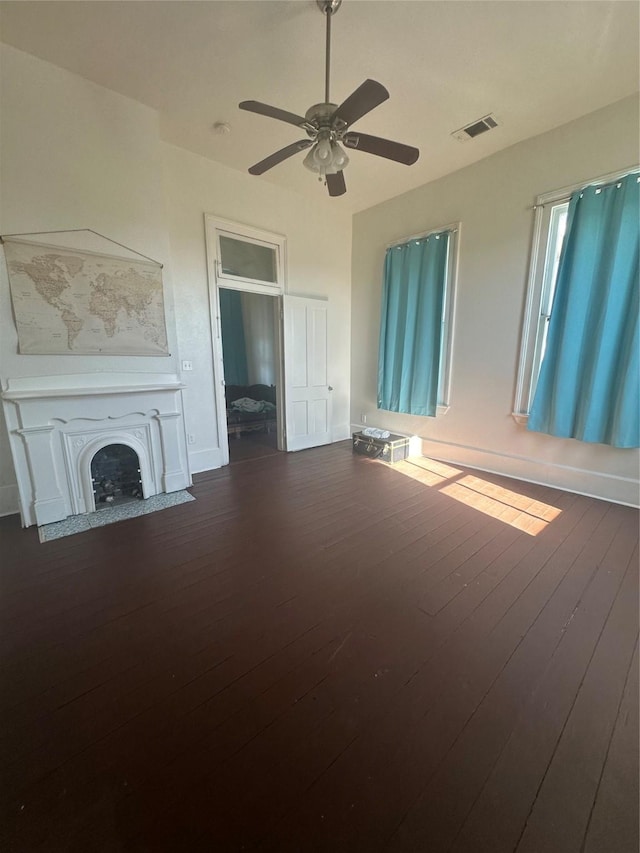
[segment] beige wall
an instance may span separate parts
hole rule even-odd
[[[550,437],[528,431],[511,419],[533,217],[532,205],[539,194],[633,165],[638,159],[638,99],[632,97],[552,131],[519,144],[464,169],[356,215],[353,227],[352,297],[352,424],[359,424],[364,413],[369,424],[423,437],[424,452],[444,459],[627,502],[637,502],[638,452]],[[450,412],[435,419],[376,411],[377,356],[383,258],[387,242],[456,221],[461,223],[459,268]]]
[[[17,354],[17,333],[12,318],[5,263],[0,264],[0,305],[3,319],[0,346],[0,376],[4,378],[85,372],[131,370],[160,373],[177,369],[168,237],[165,224],[160,141],[157,112],[15,49],[1,45],[1,71],[0,176],[2,191],[0,198],[0,230],[1,234],[91,229],[165,264],[164,276],[170,357],[127,358],[108,356],[26,356]],[[103,250],[110,246],[88,235],[51,235],[38,237],[55,243],[98,242]]]
[[[164,275],[167,325],[171,357],[131,358],[95,356],[19,356],[4,259],[0,259],[0,381],[20,377],[107,371],[173,372],[177,365],[168,235],[165,229],[157,114],[152,110],[25,53],[4,45],[0,47],[0,96],[0,230],[2,234],[90,228],[165,264]],[[17,510],[17,495],[4,424],[0,427],[0,514]],[[50,236],[51,242],[64,243],[65,235]],[[100,242],[83,245],[104,250],[106,245]],[[77,238],[92,241],[85,233]]]
[[[316,209],[301,197],[173,146],[163,145],[164,178],[172,256],[176,269],[175,284],[176,318],[182,358],[193,361],[193,372],[182,374],[186,383],[187,429],[197,439],[190,455],[194,471],[204,470],[221,464],[212,392],[214,380],[211,355],[212,350],[203,212],[287,236],[287,293],[306,296],[326,296],[329,300],[329,384],[333,386],[332,430],[336,439],[349,436],[349,372],[351,216],[329,214],[325,205]]]
[[[182,358],[193,361],[194,371],[183,374],[186,428],[197,442],[189,447],[192,472],[219,465],[220,455],[216,424],[203,214],[207,212],[287,235],[289,292],[330,298],[330,383],[335,387],[332,428],[336,438],[348,436],[351,217],[328,215],[326,206],[316,210],[297,195],[161,142],[157,112],[32,56],[3,45],[0,50],[2,76],[0,142],[1,162],[0,233],[8,233],[91,228],[162,262],[171,358],[144,358],[19,355],[4,260],[0,264],[0,381],[18,377],[106,371],[162,373],[178,371]],[[4,422],[0,421],[0,514],[17,511],[17,493]]]
[[[371,422],[427,438],[426,449],[447,458],[624,500],[633,492],[638,466],[638,454],[527,433],[510,419],[532,219],[531,205],[536,194],[632,164],[637,156],[637,106],[633,98],[516,146],[473,166],[357,215],[351,219],[300,197],[167,144],[160,139],[156,112],[13,48],[2,46],[0,233],[90,227],[163,262],[171,358],[40,357],[18,355],[4,263],[0,265],[0,379],[47,374],[126,370],[162,373],[179,368],[181,358],[193,360],[194,372],[184,374],[187,429],[197,440],[190,448],[192,470],[203,470],[218,463],[203,215],[209,213],[287,235],[289,292],[330,297],[330,384],[334,386],[332,433],[340,439],[365,411]],[[451,410],[441,421],[375,413],[375,385],[382,259],[387,241],[456,220],[463,222]],[[4,425],[0,422],[0,514],[18,508]]]

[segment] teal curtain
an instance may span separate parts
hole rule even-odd
[[[449,232],[441,232],[419,240],[414,240],[386,250],[379,348],[378,381],[378,409],[427,416],[436,416],[442,337],[442,325],[447,269]]]
[[[226,385],[248,385],[248,371],[244,327],[240,292],[233,289],[219,288],[221,320],[221,328],[225,381]]]
[[[639,359],[638,316],[639,232],[640,188],[637,174],[632,174],[606,187],[589,186],[571,197],[545,352],[528,421],[528,428],[560,437],[568,437],[620,447],[640,446],[639,413]]]

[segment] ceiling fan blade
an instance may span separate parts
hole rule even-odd
[[[302,127],[307,125],[306,118],[275,107],[252,100],[249,101],[244,101],[239,104],[239,108],[248,111],[286,122],[297,126]]]
[[[332,197],[340,196],[346,192],[346,185],[343,171],[340,171],[334,174],[327,174],[326,177],[327,186],[329,194]]]
[[[349,126],[390,97],[389,93],[385,87],[373,80],[367,79],[337,108],[332,117],[332,123],[334,127],[343,126]]]
[[[253,175],[260,175],[288,158],[312,145],[314,141],[310,140],[301,140],[290,145],[274,153],[258,163],[249,168],[249,173]]]
[[[378,137],[356,132],[346,133],[342,140],[345,147],[387,158],[406,165],[410,165],[416,162],[419,156],[419,150],[411,146]]]

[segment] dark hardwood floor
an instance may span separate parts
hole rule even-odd
[[[1,519],[2,851],[332,851],[442,853],[638,853],[638,513],[631,509],[546,488],[421,460],[393,467],[352,455],[348,442],[295,454],[275,454],[196,477],[196,502],[41,545],[34,529],[21,531],[17,517]]]
[[[230,436],[228,442],[230,463],[251,461],[266,456],[278,453],[277,444],[277,435],[275,431],[267,432],[248,432],[237,435]]]

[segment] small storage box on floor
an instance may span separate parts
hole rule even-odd
[[[391,434],[386,438],[377,438],[366,435],[361,432],[355,432],[352,437],[354,452],[392,464],[405,459],[409,457],[409,437],[395,434]]]

